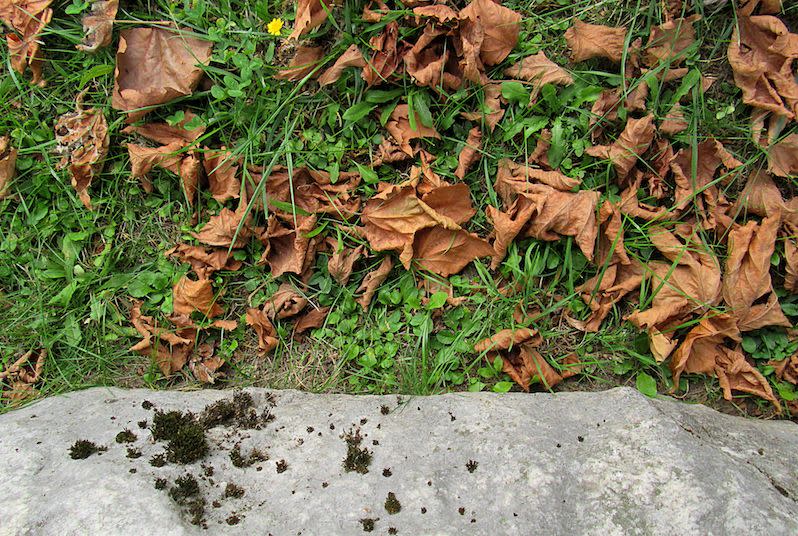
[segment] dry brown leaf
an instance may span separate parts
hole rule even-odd
[[[367,274],[356,291],[358,293],[363,293],[356,301],[366,311],[370,303],[378,288],[385,281],[393,267],[393,262],[390,256],[385,256],[378,267]]]
[[[11,181],[15,177],[16,167],[17,150],[11,146],[9,136],[0,136],[0,200],[7,197]]]
[[[303,79],[316,68],[324,55],[324,50],[320,47],[301,45],[296,48],[295,52],[286,69],[280,70],[274,77],[281,80],[298,81]]]
[[[49,7],[52,0],[1,0],[0,5],[0,19],[11,29],[6,36],[11,67],[20,74],[24,74],[27,68],[31,68],[33,84],[43,84],[42,76],[43,56],[39,49],[41,42],[40,35],[52,18],[53,10]]]
[[[413,8],[413,14],[415,15],[416,25],[421,26],[421,18],[429,18],[433,19],[439,23],[447,23],[458,19],[458,13],[450,7],[443,4],[434,4],[432,5],[420,6]]]
[[[494,250],[487,242],[476,235],[463,230],[450,230],[438,226],[421,230],[415,234],[415,239],[413,245],[413,258],[424,268],[443,277],[458,273],[468,264],[478,258],[493,255]]]
[[[734,319],[725,314],[712,317],[705,317],[689,332],[681,346],[675,351],[671,362],[674,384],[678,386],[680,375],[684,373],[700,373],[717,376],[726,400],[732,400],[732,391],[741,391],[756,395],[773,403],[780,412],[780,404],[774,395],[769,383],[755,367],[748,362],[740,351],[738,343],[733,349],[726,345],[726,338],[737,344],[741,338]]]
[[[509,77],[528,81],[532,83],[531,92],[531,102],[535,101],[541,88],[547,84],[553,84],[563,86],[567,86],[573,84],[573,79],[567,71],[547,58],[544,52],[539,53],[525,58],[512,66],[505,69],[504,74]]]
[[[621,97],[618,89],[608,89],[602,91],[598,98],[594,103],[591,109],[591,117],[589,123],[591,131],[591,139],[594,141],[601,137],[606,126],[618,119],[618,109],[621,103]]]
[[[238,175],[240,159],[236,158],[231,151],[227,150],[223,145],[220,150],[212,150],[206,147],[204,148],[203,161],[204,170],[208,179],[208,183],[209,189],[214,199],[221,203],[231,199],[237,199],[240,197],[241,185]]]
[[[736,320],[738,329],[743,332],[761,328],[767,326],[780,326],[791,327],[791,323],[784,315],[772,286],[770,272],[770,261],[775,249],[775,244],[781,218],[777,215],[763,219],[761,224],[751,221],[731,231],[728,238],[728,252],[723,279],[723,299],[730,308],[729,314]],[[767,295],[767,303],[760,302]]]
[[[309,302],[291,283],[286,282],[281,284],[277,291],[263,306],[263,311],[270,320],[282,319],[295,316],[301,312]]]
[[[245,247],[253,232],[249,224],[249,218],[242,223],[245,213],[246,205],[242,202],[238,210],[234,211],[227,208],[223,208],[218,215],[211,217],[208,221],[198,233],[192,233],[192,236],[197,239],[202,243],[210,246],[225,247],[241,248]]]
[[[40,381],[48,353],[46,348],[31,350],[21,355],[0,372],[0,396],[12,403],[18,403],[36,394],[35,384]]]
[[[268,264],[272,277],[276,278],[285,273],[302,274],[309,258],[312,260],[315,256],[315,248],[311,248],[311,240],[307,236],[316,226],[316,216],[300,217],[293,221],[289,220],[287,227],[273,214],[269,219],[266,230],[260,235],[260,239],[266,248],[257,264]]]
[[[438,225],[450,230],[460,230],[460,226],[450,218],[439,213],[417,197],[416,190],[413,184],[404,183],[399,185],[390,185],[367,201],[360,218],[364,226],[363,235],[375,251],[394,250],[400,252],[400,260],[408,270],[413,254],[413,243],[416,232]]]
[[[294,334],[300,334],[311,329],[315,329],[321,327],[324,323],[327,315],[331,307],[323,307],[319,308],[312,308],[298,319],[294,327]]]
[[[619,206],[606,199],[599,209],[598,222],[600,229],[596,261],[597,265],[601,266],[619,263],[626,265],[632,263],[626,252],[624,243],[623,220],[622,214]]]
[[[246,314],[246,323],[255,330],[258,337],[259,354],[264,355],[274,350],[278,344],[277,331],[263,310],[252,308],[248,308]]]
[[[498,332],[492,336],[480,341],[473,346],[476,352],[507,350],[524,342],[532,340],[537,336],[536,330],[529,328],[521,328],[517,329],[505,329]]]
[[[627,177],[637,162],[641,155],[647,151],[653,141],[656,129],[653,115],[649,114],[640,119],[629,118],[624,130],[618,139],[610,145],[589,147],[585,152],[593,157],[609,159],[612,163],[620,180]]]
[[[440,87],[449,90],[455,90],[461,87],[464,75],[457,60],[454,48],[447,36],[449,31],[431,25],[427,25],[415,43],[403,56],[405,70],[413,79],[415,84],[419,86],[426,86],[434,89]]]
[[[365,247],[361,245],[354,248],[344,247],[338,248],[338,242],[331,237],[326,240],[332,248],[333,252],[328,261],[328,272],[340,285],[345,286],[348,282],[351,276],[355,262],[362,256]]]
[[[615,28],[606,26],[589,24],[578,20],[565,32],[565,38],[571,50],[571,62],[580,62],[594,58],[605,58],[615,63],[619,63],[622,61],[627,30],[626,26]]]
[[[798,176],[798,134],[789,134],[767,148],[768,170],[775,175],[782,177]]]
[[[403,57],[399,54],[398,41],[399,25],[394,21],[387,24],[381,33],[371,38],[369,43],[373,51],[372,55],[363,70],[362,76],[369,87],[381,83],[386,82],[392,77],[399,67]]]
[[[184,275],[173,287],[173,310],[176,315],[190,316],[195,310],[209,318],[215,317],[223,313],[223,310],[216,300],[213,290],[212,281],[207,279],[200,279],[195,281]]]
[[[427,193],[423,195],[422,200],[426,205],[440,215],[450,219],[459,225],[466,223],[476,214],[476,209],[472,207],[470,190],[467,184],[463,183],[458,183],[453,185],[445,184],[432,189]]]
[[[731,39],[728,50],[728,59],[734,73],[735,84],[743,91],[743,102],[756,108],[769,111],[792,120],[798,110],[798,83],[795,79],[793,64],[798,55],[798,37],[790,33],[786,25],[774,16],[740,16]]]
[[[224,359],[216,354],[216,343],[211,343],[205,342],[198,345],[195,354],[189,362],[189,369],[197,380],[202,383],[214,384],[216,377],[220,374],[217,374],[218,369],[225,363]]]
[[[462,27],[464,20],[481,25],[483,34],[479,54],[482,63],[487,66],[496,65],[505,59],[513,49],[517,43],[520,31],[521,15],[491,0],[473,0],[470,4],[460,11],[459,15]]]
[[[488,83],[483,86],[483,109],[489,110],[489,113],[484,111],[472,112],[462,112],[461,116],[470,121],[484,121],[492,133],[498,123],[502,118],[505,112],[502,108],[501,83]]]
[[[93,0],[91,7],[91,11],[85,14],[81,20],[84,33],[84,38],[80,44],[76,45],[76,49],[89,53],[94,53],[100,48],[111,45],[112,37],[113,25],[117,12],[119,4],[119,0]]]
[[[414,111],[416,129],[412,129],[409,119],[409,108],[407,104],[402,104],[395,107],[387,123],[385,128],[394,139],[399,144],[403,151],[409,155],[413,155],[413,150],[410,145],[411,140],[425,137],[436,138],[440,138],[440,136],[434,127],[428,127],[423,124],[418,114]]]
[[[297,9],[294,28],[287,39],[296,39],[321,25],[326,19],[331,8],[329,4],[320,0],[297,0]]]
[[[380,22],[385,15],[391,10],[382,0],[371,0],[363,7],[362,19],[367,22]],[[376,9],[371,8],[376,3]]]
[[[164,104],[182,96],[190,95],[198,85],[203,75],[203,70],[201,66],[209,63],[213,46],[211,42],[206,41],[170,30],[152,27],[125,29],[120,34],[119,46],[116,57],[115,81],[112,99],[112,108],[130,113],[127,121],[133,121],[145,115],[149,110],[140,109]]]
[[[476,352],[486,352],[486,356],[489,362],[493,362],[498,355],[502,358],[502,370],[524,390],[529,391],[530,383],[535,379],[539,380],[548,390],[564,379],[542,356],[534,347],[540,344],[541,339],[535,330],[528,328],[508,329],[503,330],[490,337],[475,344],[474,348]]]
[[[782,11],[782,0],[739,0],[740,8],[740,15],[749,16],[753,14],[757,7],[759,7],[759,13],[763,15],[768,14],[776,14]]]
[[[767,363],[769,366],[773,366],[776,377],[780,380],[789,382],[793,384],[798,384],[798,355],[793,355],[788,358],[781,360],[772,360]]]
[[[670,110],[660,124],[659,131],[660,132],[666,135],[671,136],[682,132],[688,128],[689,124],[686,118],[681,104],[676,103]]]
[[[186,325],[179,326],[176,332],[165,330],[159,327],[152,317],[146,316],[141,313],[141,302],[135,301],[131,311],[131,323],[144,339],[129,349],[132,351],[150,357],[155,361],[164,375],[168,376],[181,369],[187,362],[194,348],[197,329]]]
[[[94,177],[101,172],[108,152],[110,139],[107,122],[103,111],[97,107],[84,110],[80,102],[82,96],[78,96],[77,110],[60,116],[55,124],[56,152],[62,157],[58,165],[59,170],[68,167],[71,182],[83,204],[87,209],[92,210],[90,195],[88,191]]]
[[[614,305],[627,295],[637,290],[641,286],[643,270],[639,263],[631,263],[627,265],[615,263],[608,266],[604,272],[598,274],[576,289],[582,299],[591,308],[591,313],[585,321],[574,320],[566,317],[570,324],[583,331],[590,332],[598,332],[602,322],[608,316]]]
[[[345,172],[339,173],[338,180],[333,183],[328,172],[313,170],[305,167],[295,168],[290,172],[287,168],[275,166],[266,181],[265,191],[270,212],[277,215],[285,221],[293,222],[297,218],[315,214],[326,213],[345,219],[352,217],[360,209],[360,197],[353,193],[361,179],[359,173]],[[281,206],[272,205],[273,200],[280,202]],[[287,204],[296,208],[286,209]]]
[[[687,56],[686,52],[695,42],[696,33],[693,24],[701,19],[700,15],[693,15],[687,18],[681,18],[668,21],[661,25],[652,27],[650,33],[648,42],[645,51],[645,63],[652,68],[662,62],[670,65],[677,66],[683,63]]]
[[[458,165],[454,173],[456,177],[462,180],[468,171],[481,157],[481,147],[482,133],[479,127],[473,127],[470,131],[467,139],[458,157]]]
[[[237,271],[242,266],[242,262],[234,259],[227,249],[212,249],[182,243],[165,252],[165,255],[178,258],[181,262],[188,263],[199,277],[204,279],[209,277],[213,273],[220,270],[231,271]]]
[[[341,77],[345,69],[349,67],[365,68],[367,64],[361,52],[356,44],[352,44],[335,62],[331,67],[324,71],[318,79],[320,86],[325,86],[335,82]]]

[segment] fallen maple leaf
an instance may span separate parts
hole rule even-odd
[[[388,23],[380,34],[372,37],[369,41],[370,46],[373,51],[370,59],[367,64],[363,69],[362,76],[369,87],[389,80],[398,69],[402,60],[402,56],[399,52],[398,41],[399,25],[394,21]]]
[[[643,270],[638,262],[628,264],[614,263],[610,265],[602,272],[587,281],[576,289],[582,299],[591,309],[591,313],[585,321],[576,320],[566,317],[569,323],[578,329],[588,332],[598,332],[601,324],[611,311],[613,306],[626,296],[635,291],[640,287],[643,277]]]
[[[324,71],[318,79],[320,86],[325,86],[335,82],[341,77],[345,69],[351,67],[365,68],[367,64],[361,52],[356,44],[352,44],[335,62],[331,67]]]
[[[415,128],[412,127],[409,118],[409,106],[405,104],[400,104],[394,108],[385,127],[389,133],[399,145],[405,153],[412,156],[414,152],[410,145],[410,141],[415,139],[428,137],[435,138],[440,138],[438,132],[432,127],[425,126],[422,122],[417,112],[414,111],[414,116]]]
[[[111,44],[112,38],[113,25],[117,12],[119,4],[119,0],[93,0],[90,11],[83,16],[81,21],[84,33],[84,38],[80,44],[76,45],[76,48],[84,52],[92,53],[96,52],[99,48],[105,47]]]
[[[58,166],[59,170],[68,167],[72,184],[83,204],[88,210],[92,209],[90,196],[88,190],[95,176],[99,175],[104,165],[105,158],[108,152],[110,140],[106,118],[102,110],[98,108],[83,109],[80,96],[77,100],[77,110],[60,116],[55,124],[56,152],[62,156]]]
[[[647,151],[653,141],[656,129],[653,115],[649,114],[640,119],[629,118],[624,130],[618,139],[610,145],[589,147],[585,152],[591,156],[609,159],[612,163],[620,180],[627,177],[643,153]]]
[[[173,310],[176,315],[190,316],[195,310],[209,318],[215,317],[223,313],[222,307],[218,304],[213,290],[212,281],[208,279],[200,279],[195,281],[184,275],[173,287]]]
[[[10,138],[7,136],[0,136],[0,201],[7,196],[11,181],[15,177],[16,166],[17,150],[10,145]]]
[[[462,69],[457,61],[454,46],[450,43],[447,29],[428,25],[411,48],[403,56],[405,70],[418,86],[426,86],[434,89],[441,87],[448,90],[455,90],[461,87],[464,75]]]
[[[620,63],[623,57],[627,28],[623,27],[614,28],[606,26],[590,24],[577,20],[565,33],[565,38],[571,50],[571,62],[580,62],[594,58],[605,58],[615,63]]]
[[[167,103],[179,97],[191,94],[201,80],[203,73],[202,65],[207,65],[210,60],[213,43],[166,29],[148,27],[123,30],[120,34],[120,39],[116,58],[115,81],[112,99],[112,108],[129,113],[128,121],[132,122],[146,114],[149,110],[142,109]]]
[[[367,274],[359,286],[356,292],[363,294],[355,301],[366,311],[370,303],[379,286],[385,281],[393,267],[393,262],[390,256],[385,256],[378,267]]]
[[[701,19],[701,15],[691,15],[693,16],[668,21],[661,25],[652,27],[645,51],[645,60],[648,67],[653,67],[661,63],[676,66],[684,62],[687,57],[686,53],[695,42],[695,30],[692,24]]]
[[[294,28],[287,39],[296,39],[314,29],[323,23],[326,19],[332,6],[321,0],[297,0],[297,9]]]
[[[479,127],[473,127],[470,131],[467,139],[458,157],[458,165],[454,173],[456,177],[462,180],[470,168],[480,159],[481,153],[480,151],[481,147],[482,133]]]
[[[361,245],[354,248],[344,247],[338,248],[338,242],[332,238],[327,238],[327,242],[332,247],[333,252],[328,261],[328,272],[340,285],[345,286],[351,276],[355,262],[362,256],[365,247]]]
[[[213,273],[220,270],[233,271],[240,269],[242,262],[234,259],[227,249],[210,249],[199,246],[195,246],[186,244],[180,244],[165,252],[165,255],[176,257],[182,262],[190,264],[195,273],[201,278],[206,279]]]
[[[211,246],[241,248],[245,247],[253,232],[249,224],[249,220],[244,221],[244,216],[246,212],[246,206],[243,202],[235,212],[227,208],[223,208],[218,215],[211,217],[198,233],[191,234],[202,243]]]
[[[321,327],[324,323],[327,315],[331,307],[322,307],[320,308],[312,308],[306,313],[299,318],[295,324],[294,329],[294,334],[300,334],[311,329],[315,329]]]
[[[316,226],[316,216],[300,217],[293,221],[289,221],[288,228],[278,219],[273,214],[269,219],[266,230],[259,237],[265,248],[258,264],[268,264],[271,271],[271,275],[276,278],[285,273],[302,274],[309,263],[315,256],[315,248],[310,248],[314,240],[307,236]]]
[[[573,79],[569,73],[559,66],[547,58],[544,52],[539,53],[525,58],[512,66],[505,69],[503,74],[513,78],[525,80],[532,83],[531,102],[534,102],[543,86],[547,84],[552,84],[566,86],[573,84]]]
[[[231,199],[237,199],[240,197],[241,183],[238,178],[239,164],[239,159],[234,156],[233,153],[222,146],[220,150],[211,150],[205,147],[203,157],[203,164],[208,180],[209,189],[214,199],[221,203]]]
[[[682,106],[677,102],[670,110],[662,121],[658,130],[660,133],[671,136],[682,132],[688,128],[689,124],[685,116]]]
[[[733,70],[735,83],[743,91],[743,102],[756,108],[769,111],[792,120],[798,109],[798,83],[795,79],[793,64],[798,55],[798,40],[778,18],[771,16],[739,16],[728,49],[728,59]]]
[[[413,258],[424,268],[443,277],[458,273],[468,264],[478,258],[493,255],[494,250],[487,242],[476,235],[463,230],[452,230],[438,226],[421,230],[415,234],[413,245]]]
[[[52,19],[53,11],[50,7],[52,0],[0,0],[0,19],[12,30],[5,35],[7,43],[11,67],[20,74],[24,74],[27,68],[31,68],[33,84],[43,84],[42,76],[43,56],[40,50],[42,32]]]
[[[798,384],[798,355],[793,355],[785,359],[779,360],[770,360],[767,364],[774,367],[774,372],[777,378],[782,381],[787,381],[793,384]]]
[[[323,48],[319,47],[300,45],[296,49],[286,69],[281,70],[275,75],[275,79],[297,81],[304,79],[309,74],[313,71],[320,62],[324,54]]]
[[[246,323],[255,330],[258,337],[259,354],[263,355],[274,350],[278,344],[277,331],[268,317],[262,309],[250,308],[246,312]]]
[[[263,306],[263,311],[270,320],[282,319],[294,316],[300,313],[308,303],[307,298],[294,287],[291,283],[286,282],[281,284],[279,288]]]
[[[729,314],[736,320],[738,329],[743,332],[761,328],[767,326],[780,326],[791,327],[791,323],[784,315],[772,286],[770,272],[770,262],[775,249],[775,244],[781,217],[777,215],[763,219],[761,224],[751,221],[731,231],[728,238],[728,254],[723,279],[723,297],[730,309]],[[757,303],[767,295],[767,303]]]

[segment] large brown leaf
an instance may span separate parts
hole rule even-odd
[[[621,27],[615,28],[606,26],[589,24],[576,20],[573,25],[566,31],[565,38],[571,51],[571,61],[580,62],[594,58],[606,58],[615,63],[620,63],[623,56],[627,27]]]
[[[691,15],[693,16],[668,21],[661,25],[652,27],[650,33],[648,42],[645,51],[645,60],[647,65],[654,67],[661,62],[674,66],[682,64],[687,57],[686,52],[695,42],[695,30],[692,24],[701,19],[700,15]]]
[[[266,246],[258,264],[267,264],[270,268],[272,277],[276,278],[285,273],[303,274],[308,261],[312,261],[315,256],[315,248],[311,248],[312,239],[306,237],[316,226],[316,216],[298,218],[295,222],[289,220],[288,226],[284,225],[279,219],[272,215],[269,219],[265,232],[261,234],[260,240]]]
[[[211,217],[208,221],[198,233],[191,234],[202,243],[210,246],[225,247],[244,248],[253,232],[248,220],[243,222],[246,207],[243,202],[235,212],[223,207],[218,215]]]
[[[393,262],[390,256],[385,256],[378,267],[366,275],[358,288],[356,292],[362,294],[356,301],[364,310],[368,309],[369,304],[380,286],[387,278],[393,266]]]
[[[10,145],[10,138],[7,136],[0,136],[0,200],[7,196],[10,184],[15,175],[16,165],[17,150]]]
[[[618,139],[610,145],[589,147],[586,151],[592,157],[609,159],[612,163],[620,180],[626,178],[642,155],[647,151],[653,141],[656,129],[653,115],[648,115],[640,119],[629,118],[624,130]]]
[[[6,35],[10,63],[13,69],[23,75],[29,66],[32,73],[32,84],[39,84],[43,82],[42,78],[43,56],[40,50],[41,34],[52,18],[53,11],[49,6],[52,0],[0,0],[0,18],[11,30]]]
[[[305,307],[308,303],[307,298],[296,288],[290,283],[286,282],[281,284],[279,288],[263,306],[263,311],[270,320],[289,318],[298,315]]]
[[[113,25],[117,12],[119,4],[119,0],[93,0],[90,12],[86,13],[81,20],[84,33],[84,37],[81,43],[75,47],[83,52],[94,53],[99,49],[110,45],[112,40]]]
[[[524,390],[529,391],[530,383],[537,378],[548,390],[564,379],[543,357],[534,347],[540,345],[541,339],[535,330],[528,328],[502,330],[494,335],[475,344],[474,348],[476,352],[486,352],[486,357],[491,363],[498,357],[502,357],[502,370]]]
[[[472,121],[483,121],[488,127],[491,133],[504,115],[505,111],[502,107],[501,84],[497,83],[488,83],[482,87],[483,91],[483,96],[482,109],[477,112],[462,112],[461,115],[466,119]]]
[[[437,226],[432,228],[422,230],[416,233],[413,248],[413,258],[424,268],[444,277],[458,273],[468,264],[478,258],[493,255],[494,250],[487,242],[476,235],[463,230],[450,230]]]
[[[363,70],[362,77],[370,87],[390,80],[399,67],[402,60],[402,56],[399,52],[398,41],[399,26],[394,20],[386,25],[381,33],[371,38],[369,43],[373,51],[370,59],[367,63]]]
[[[324,71],[318,79],[320,86],[325,86],[336,82],[342,75],[345,69],[351,67],[356,67],[363,68],[367,65],[363,55],[355,43],[353,44],[339,57],[331,67]]]
[[[504,74],[509,77],[529,81],[532,85],[532,101],[535,100],[541,88],[547,84],[552,84],[566,86],[573,84],[573,79],[569,73],[559,66],[547,58],[544,52],[539,53],[525,58],[512,66],[505,69]]]
[[[782,177],[798,176],[798,134],[789,134],[767,148],[768,166],[768,170],[775,175]]]
[[[639,263],[634,262],[627,265],[616,263],[610,265],[604,270],[580,286],[576,290],[585,303],[590,307],[591,313],[585,321],[569,319],[569,323],[578,329],[589,332],[598,332],[601,324],[611,311],[613,306],[626,296],[639,288],[643,278],[643,270]]]
[[[141,313],[141,302],[135,301],[131,310],[131,322],[143,339],[129,350],[150,357],[154,360],[164,375],[168,376],[181,369],[187,362],[194,348],[197,329],[189,326],[179,326],[175,332],[161,328],[154,319]]]
[[[433,138],[440,138],[440,136],[434,127],[428,127],[423,124],[418,114],[414,110],[415,130],[411,125],[409,118],[409,106],[404,103],[395,107],[386,125],[386,129],[406,154],[410,155],[414,154],[409,142],[415,139],[428,137]]]
[[[195,281],[184,275],[173,287],[173,310],[176,315],[181,315],[190,316],[195,310],[209,318],[221,315],[223,310],[216,300],[213,290],[212,281],[207,279],[200,279]]]
[[[725,315],[702,318],[699,324],[690,331],[682,344],[674,353],[671,365],[675,385],[679,385],[679,378],[682,373],[699,373],[717,376],[726,400],[732,400],[732,390],[750,393],[772,402],[780,412],[780,405],[767,380],[752,364],[747,361],[737,345],[741,338],[734,319]],[[735,343],[734,348],[726,345],[727,339]]]
[[[772,16],[740,16],[731,39],[728,50],[728,59],[734,73],[735,84],[743,91],[743,102],[757,108],[793,119],[798,109],[798,83],[795,79],[793,64],[798,55],[798,37],[790,32],[782,21]]]
[[[491,66],[499,63],[505,59],[513,49],[517,43],[520,30],[521,15],[491,0],[473,0],[468,6],[461,10],[459,14],[461,21],[467,20],[473,23],[479,23],[484,33],[479,52],[480,59],[484,65]]]
[[[213,43],[170,30],[151,27],[122,30],[120,37],[119,46],[116,57],[115,81],[112,99],[113,108],[130,113],[128,120],[133,121],[145,115],[148,111],[140,109],[164,104],[182,96],[191,95],[203,76],[202,65],[207,65],[210,59]]]
[[[192,268],[199,277],[203,279],[208,279],[213,272],[222,270],[231,271],[237,271],[242,266],[242,262],[234,259],[227,249],[211,249],[182,243],[165,252],[165,255],[176,257],[182,262],[190,264]]]
[[[462,180],[470,168],[480,159],[481,153],[480,154],[481,147],[482,133],[479,127],[473,127],[470,131],[467,139],[458,157],[458,165],[454,173],[456,177]]]
[[[209,190],[214,199],[221,203],[231,199],[237,199],[240,197],[241,185],[238,175],[239,169],[239,159],[234,156],[233,153],[222,146],[220,150],[211,150],[205,147],[203,157],[203,165],[208,181]]]
[[[463,73],[455,53],[454,47],[447,36],[449,32],[444,28],[439,28],[432,25],[427,25],[414,45],[403,55],[405,70],[413,79],[416,85],[437,88],[441,86],[449,91],[459,89],[463,81]]]
[[[283,69],[276,74],[274,78],[283,80],[298,81],[303,79],[316,68],[324,55],[323,49],[319,47],[304,45],[299,45],[296,49],[286,69]]]
[[[262,309],[248,308],[246,314],[246,323],[255,330],[258,337],[259,354],[264,355],[274,350],[278,343],[277,332],[269,318]]]
[[[291,39],[296,39],[314,29],[320,25],[326,20],[328,11],[332,9],[328,3],[321,0],[297,0],[297,10],[294,28],[288,38]]]
[[[476,210],[472,207],[470,190],[467,184],[463,183],[459,183],[452,185],[444,183],[439,186],[432,189],[423,195],[422,200],[425,204],[439,215],[450,219],[459,225],[466,223],[476,214]]]
[[[728,238],[728,253],[723,280],[723,297],[730,310],[729,314],[736,320],[738,329],[743,332],[761,328],[767,326],[792,326],[784,315],[772,287],[770,272],[770,261],[775,249],[775,244],[780,223],[779,216],[772,216],[764,219],[761,224],[751,221],[731,231]],[[767,303],[755,303],[767,295]]]
[[[327,241],[334,250],[328,261],[328,272],[340,285],[345,286],[348,282],[351,276],[355,262],[362,256],[365,247],[361,245],[354,248],[344,247],[338,248],[338,242],[332,238],[328,238]]]
[[[101,172],[109,147],[110,138],[106,119],[102,110],[98,108],[83,109],[82,105],[78,102],[76,111],[65,114],[59,117],[55,125],[56,150],[62,157],[57,166],[61,169],[68,167],[71,182],[83,204],[87,209],[91,210],[91,200],[88,191],[94,177]]]

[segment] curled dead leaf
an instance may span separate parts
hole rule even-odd
[[[208,185],[213,198],[222,203],[230,199],[238,199],[240,196],[241,184],[238,178],[239,164],[239,159],[234,156],[233,153],[222,146],[220,150],[211,150],[206,147],[204,150],[203,161],[204,170],[208,179]]]
[[[479,50],[479,56],[482,63],[487,66],[496,65],[505,59],[517,44],[520,28],[521,18],[520,14],[491,0],[474,0],[458,13],[462,24],[465,20],[480,25],[483,33]]]
[[[246,314],[246,323],[255,330],[258,337],[259,354],[264,355],[274,350],[278,343],[277,332],[269,318],[262,309],[248,308]]]
[[[173,310],[176,315],[190,316],[195,311],[199,312],[208,318],[218,316],[223,313],[223,309],[218,303],[213,290],[212,281],[208,279],[200,279],[195,281],[186,276],[182,276],[173,288]]]
[[[606,26],[590,24],[577,20],[565,33],[565,38],[571,50],[571,62],[580,62],[594,58],[605,58],[615,63],[621,63],[624,53],[627,28],[623,27],[614,28]]]
[[[563,86],[567,86],[573,84],[573,79],[567,71],[547,58],[544,52],[539,53],[525,58],[512,66],[505,69],[503,74],[513,78],[525,80],[532,83],[531,97],[531,101],[534,102],[542,87],[547,84],[553,84]]]
[[[687,18],[680,18],[667,21],[660,26],[652,26],[645,52],[645,62],[650,67],[663,63],[675,66],[682,64],[687,59],[687,53],[696,41],[696,36],[693,24],[701,19],[700,15],[693,15]]]
[[[278,218],[273,215],[269,219],[266,230],[259,237],[265,247],[264,251],[258,263],[268,265],[271,271],[271,275],[276,278],[285,273],[303,274],[306,266],[315,259],[315,247],[310,247],[316,242],[307,236],[316,226],[316,216],[301,217],[288,221],[288,226],[284,225]]]
[[[361,52],[356,44],[352,44],[335,62],[331,67],[324,71],[318,79],[320,86],[325,86],[335,82],[341,77],[346,68],[353,67],[364,68],[367,64]]]
[[[42,76],[43,56],[40,50],[41,40],[41,34],[52,19],[53,11],[49,6],[52,0],[1,0],[0,5],[0,18],[11,30],[6,35],[6,39],[11,67],[20,74],[24,74],[27,68],[31,68],[33,84],[43,84]]]
[[[294,334],[300,334],[309,330],[318,328],[322,326],[330,309],[329,307],[322,307],[320,308],[312,308],[298,319],[294,327]]]
[[[280,285],[278,289],[272,296],[263,306],[263,311],[270,320],[281,319],[291,317],[300,313],[308,303],[308,299],[291,284],[286,282]]]
[[[242,262],[234,259],[227,249],[212,249],[182,243],[165,252],[165,255],[176,257],[182,262],[190,264],[192,268],[199,277],[204,279],[208,278],[213,273],[220,270],[231,271],[236,271],[242,266]]]
[[[280,70],[275,76],[276,79],[293,81],[298,81],[303,79],[314,70],[321,60],[324,54],[323,49],[319,47],[300,45],[296,49],[286,69]]]
[[[479,127],[475,127],[470,130],[467,139],[458,157],[458,165],[454,173],[456,177],[462,180],[470,168],[480,159],[481,153],[480,151],[481,147],[482,133]]]
[[[47,349],[31,350],[14,359],[12,363],[0,371],[0,394],[2,398],[14,403],[23,401],[36,393],[35,386],[41,379],[48,353]]]
[[[159,327],[152,317],[141,314],[141,302],[135,301],[131,309],[130,318],[132,324],[142,337],[142,341],[131,347],[130,351],[136,352],[142,355],[151,357],[156,363],[164,375],[168,376],[180,370],[187,362],[194,348],[197,329],[185,323],[174,331],[167,330]]]
[[[90,196],[88,190],[95,176],[99,175],[104,165],[105,158],[108,152],[110,139],[107,122],[103,111],[98,108],[83,109],[79,97],[76,111],[65,114],[59,117],[55,125],[56,151],[62,157],[58,165],[59,169],[68,168],[72,184],[83,204],[88,210],[92,209]]]
[[[361,257],[365,248],[364,246],[358,246],[354,248],[344,247],[338,248],[338,242],[332,238],[328,238],[327,241],[332,248],[333,252],[328,261],[328,272],[340,285],[345,286],[351,276],[355,262]]]
[[[367,274],[359,286],[356,292],[362,294],[356,301],[366,311],[374,295],[379,287],[385,280],[393,267],[393,262],[390,256],[385,256],[378,267]]]
[[[166,29],[151,27],[126,29],[121,32],[116,58],[115,81],[112,99],[112,108],[129,113],[128,121],[134,121],[150,111],[142,109],[167,103],[179,97],[191,94],[199,83],[203,75],[203,65],[209,64],[213,43]]]
[[[475,259],[493,255],[494,251],[488,242],[471,233],[461,229],[457,230],[452,230],[439,226],[424,229],[415,234],[413,245],[413,258],[424,268],[443,277],[458,273],[467,265]]]
[[[643,153],[647,151],[653,141],[656,129],[653,115],[649,114],[640,119],[629,118],[624,130],[618,139],[610,145],[589,147],[585,153],[598,158],[604,158],[611,161],[620,180],[627,177]]]
[[[0,136],[0,200],[7,197],[10,184],[15,175],[16,169],[17,150],[11,146],[9,136]]]
[[[84,33],[84,38],[80,44],[76,45],[76,49],[89,53],[94,53],[100,48],[111,45],[112,37],[113,25],[117,12],[119,4],[119,0],[93,0],[90,11],[83,16],[81,21]]]
[[[321,0],[297,0],[297,9],[294,28],[287,39],[296,39],[319,26],[326,20],[328,13],[331,9],[331,5]]]

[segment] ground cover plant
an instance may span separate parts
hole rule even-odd
[[[0,96],[0,378],[6,407],[35,395],[94,385],[259,385],[360,393],[590,389],[629,383],[651,397],[661,391],[765,417],[795,413],[798,353],[793,326],[798,316],[798,213],[792,180],[798,173],[798,87],[793,66],[798,47],[798,7],[771,1],[448,1],[287,3],[186,0],[182,2],[0,0],[5,39]]]

